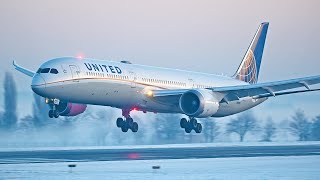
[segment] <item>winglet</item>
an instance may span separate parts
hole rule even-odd
[[[15,69],[24,74],[28,76],[33,77],[35,73],[35,72],[32,71],[22,67],[17,64],[16,65],[16,61],[14,59],[13,62],[12,61],[14,68],[15,66]]]

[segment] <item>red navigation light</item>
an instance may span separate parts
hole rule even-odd
[[[133,111],[138,111],[138,108],[137,107],[133,107],[132,110]]]
[[[78,53],[77,58],[80,60],[84,58],[84,54],[82,53]]]

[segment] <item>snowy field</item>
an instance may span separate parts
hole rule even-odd
[[[284,179],[320,179],[320,173],[319,168],[320,160],[320,156],[287,156],[285,157],[258,157],[222,158],[201,159],[159,160],[145,160],[123,161],[86,162],[66,163],[42,163],[20,164],[0,164],[0,179],[118,179],[197,179]],[[76,164],[71,173],[68,164]],[[151,166],[160,166],[160,169],[154,170]]]

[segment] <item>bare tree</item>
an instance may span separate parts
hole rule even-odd
[[[311,123],[307,118],[305,114],[302,110],[297,110],[294,116],[292,116],[292,120],[289,125],[289,131],[294,135],[298,136],[299,140],[299,141],[303,141],[310,140],[311,134]]]
[[[3,122],[3,127],[7,129],[11,129],[15,127],[17,123],[17,95],[16,85],[13,78],[12,74],[8,72],[5,73],[4,86],[4,110],[2,124]]]
[[[203,133],[205,138],[205,142],[213,142],[220,133],[219,129],[221,128],[219,127],[214,119],[206,119],[202,122],[204,122],[204,126]]]
[[[320,140],[320,115],[318,116],[314,119],[314,120],[312,124],[311,132],[312,138],[312,140],[318,140],[316,141]]]
[[[180,116],[176,114],[157,114],[155,123],[154,124],[155,130],[155,134],[157,138],[157,142],[153,142],[156,144],[161,143],[170,143],[174,142],[175,143],[179,143],[178,140],[180,140],[182,136],[183,138],[184,132],[180,127],[179,123],[180,121]]]
[[[253,131],[258,127],[256,121],[256,120],[252,113],[248,112],[245,112],[238,116],[237,118],[232,120],[227,124],[226,131],[228,134],[235,133],[239,135],[241,143],[243,141],[245,136],[248,132]]]
[[[262,141],[270,142],[273,140],[271,140],[275,135],[276,131],[276,127],[275,127],[274,123],[271,118],[268,118],[267,122],[263,128],[264,132],[263,131]]]

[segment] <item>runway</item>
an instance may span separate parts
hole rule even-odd
[[[29,150],[1,151],[0,154],[0,164],[11,164],[34,163],[44,163],[67,162],[80,162],[103,161],[112,161],[135,160],[148,160],[171,159],[189,159],[212,158],[250,157],[282,156],[299,156],[320,155],[320,144],[313,144],[309,145],[279,145],[269,146],[265,145],[253,146],[231,146],[205,147],[201,146],[187,147],[149,147],[147,146],[143,148],[114,148],[84,149],[67,149],[63,150],[59,149]]]

